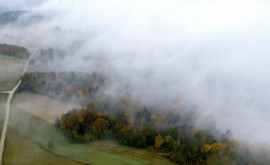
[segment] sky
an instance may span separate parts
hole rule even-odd
[[[140,98],[151,104],[167,104],[179,101],[196,107],[198,118],[197,123],[198,127],[207,127],[210,119],[222,132],[228,129],[232,130],[234,137],[238,139],[254,143],[269,143],[270,133],[270,111],[269,107],[270,101],[270,21],[270,2],[265,0],[151,0],[117,0],[113,1],[107,0],[94,1],[90,0],[45,0],[41,1],[27,0],[14,0],[10,1],[0,2],[0,6],[16,9],[25,9],[30,11],[22,19],[29,17],[35,14],[40,14],[44,16],[43,21],[27,26],[14,25],[2,28],[0,32],[2,41],[24,44],[30,43],[39,44],[45,47],[60,47],[70,50],[69,56],[64,60],[54,62],[47,67],[54,70],[67,70],[86,71],[101,70],[112,78],[107,88],[107,92],[123,94],[127,93]],[[75,50],[71,50],[71,45],[75,42],[80,42],[81,46]],[[12,38],[4,38],[3,34],[10,34]],[[60,27],[60,31],[54,31],[55,27]]]

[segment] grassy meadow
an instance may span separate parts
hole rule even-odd
[[[27,93],[18,93],[20,94],[16,94],[16,96],[13,101],[13,106],[15,109],[19,109],[33,115],[42,119],[52,124],[54,124],[57,118],[61,116],[62,114],[66,113],[73,108],[78,108],[79,106],[75,104],[68,103],[64,103],[54,99],[52,99],[48,97],[40,95]]]
[[[120,144],[115,140],[99,140],[97,141],[89,142],[88,147],[95,150],[102,151],[113,154],[127,157],[133,159],[138,160],[147,164],[158,165],[174,165],[174,163],[163,157],[160,154],[156,153],[154,148],[140,149],[132,147],[126,146]]]
[[[9,90],[13,88],[16,84],[19,79],[25,60],[20,59],[15,57],[3,55],[0,55],[0,90]]]
[[[45,99],[46,104],[54,104],[55,107],[49,107],[52,109],[48,110],[45,106],[44,108],[41,103],[39,106],[36,101],[33,105],[36,111],[43,111],[43,113],[39,113],[27,110],[27,108],[20,108],[22,102],[18,103],[17,99],[21,100],[21,95],[35,98],[37,95],[29,94],[20,94],[15,97],[11,110],[10,126],[19,133],[40,146],[49,150],[49,143],[52,142],[53,144],[53,150],[50,151],[60,155],[85,162],[95,165],[144,165],[148,164],[157,165],[163,165],[172,164],[166,159],[161,157],[158,153],[146,151],[147,150],[133,148],[120,145],[115,141],[112,140],[94,141],[87,144],[81,144],[72,142],[63,132],[55,127],[50,121],[52,119],[45,119],[51,117],[50,115],[46,115],[46,111],[60,113],[56,111],[62,111],[61,107],[62,103],[60,101],[58,106],[55,105],[56,104],[55,100]],[[5,152],[8,152],[9,148],[7,144]],[[41,114],[45,114],[43,117]]]
[[[33,142],[19,133],[15,128],[9,127],[8,129],[6,141],[4,154],[3,157],[3,165],[38,165],[63,165],[61,164],[70,165],[83,165],[83,163],[53,154],[41,148]]]
[[[3,125],[4,125],[5,115],[6,102],[7,100],[8,95],[6,94],[0,94],[0,137],[1,137]]]

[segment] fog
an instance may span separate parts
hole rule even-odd
[[[22,16],[15,24],[0,27],[0,41],[24,45],[30,48],[40,45],[44,47],[58,47],[69,50],[68,57],[63,60],[56,60],[48,65],[49,70],[61,71],[66,70],[84,71],[85,72],[100,71],[110,76],[110,83],[107,83],[106,92],[122,95],[128,94],[140,98],[150,104],[171,104],[179,101],[184,105],[196,107],[198,118],[197,126],[203,128],[213,124],[219,129],[223,131],[231,129],[235,138],[253,143],[268,143],[270,136],[270,111],[269,107],[270,101],[270,61],[269,57],[270,49],[270,22],[270,2],[263,0],[222,0],[218,1],[206,0],[121,0],[110,1],[106,0],[95,1],[77,0],[51,0],[43,1],[11,0],[13,1],[0,2],[0,6],[12,9],[19,9],[31,11]],[[39,21],[25,25],[25,20],[34,15],[40,15],[44,17]]]

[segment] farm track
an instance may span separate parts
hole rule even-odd
[[[0,91],[0,94],[8,94],[8,97],[6,105],[6,112],[4,124],[2,132],[2,134],[0,142],[0,165],[2,164],[2,159],[3,153],[5,142],[6,134],[9,120],[10,110],[10,104],[14,94],[20,85],[21,84],[21,80],[18,81],[18,82],[12,90],[8,91]],[[23,70],[21,75],[23,75],[26,71],[29,64],[29,63],[33,57],[39,49],[39,46],[38,48],[34,50],[26,62]]]

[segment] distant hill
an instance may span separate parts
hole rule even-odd
[[[24,14],[25,12],[26,14],[26,11],[20,10],[17,10],[13,11],[7,11],[0,13],[0,25],[4,25],[7,24],[12,23],[18,20],[18,18]],[[0,10],[1,12],[1,8],[0,6]]]
[[[42,20],[43,18],[43,16],[38,14],[32,14],[31,12],[23,10],[12,10],[1,12],[1,5],[0,8],[0,27],[6,25],[16,23],[17,26],[27,26],[38,22]],[[4,8],[3,10],[5,10]]]

